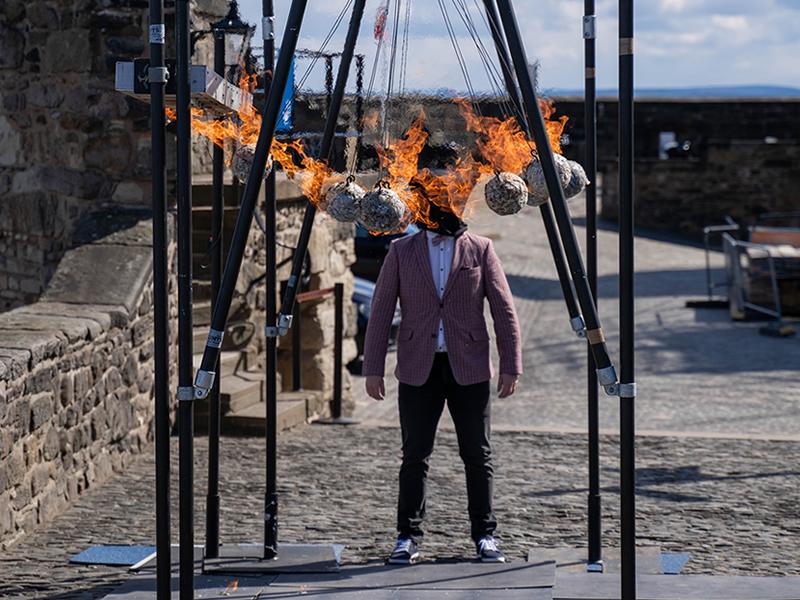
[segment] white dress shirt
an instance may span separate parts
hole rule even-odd
[[[434,285],[436,286],[437,293],[440,299],[443,297],[444,292],[450,272],[453,257],[455,238],[452,236],[443,236],[433,231],[426,231],[428,249]],[[436,352],[447,352],[443,323],[440,318],[438,330]],[[439,240],[439,244],[434,244],[433,241],[438,236]]]

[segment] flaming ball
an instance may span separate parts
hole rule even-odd
[[[571,176],[568,184],[564,189],[565,195],[567,199],[577,196],[581,192],[582,192],[589,183],[589,180],[582,166],[577,161],[569,161],[571,169]]]
[[[234,175],[241,183],[246,183],[250,172],[252,168],[255,150],[255,144],[245,144],[238,147],[234,153],[231,166]],[[264,176],[265,180],[269,175],[273,165],[272,157],[270,154],[265,169]]]
[[[533,206],[539,206],[548,200],[549,196],[540,160],[537,156],[527,167],[525,173],[525,179],[528,185],[528,205]],[[572,176],[572,171],[569,162],[566,158],[559,154],[554,153],[553,156],[557,172],[562,188],[566,188]]]
[[[510,215],[519,212],[526,204],[528,195],[526,183],[520,176],[510,172],[499,172],[488,181],[485,187],[485,200],[490,209],[499,215]]]
[[[384,233],[393,231],[399,228],[402,224],[407,212],[407,208],[396,192],[387,187],[381,186],[365,194],[361,200],[358,221],[366,228],[371,231]]]
[[[351,177],[346,180],[338,182],[330,187],[326,193],[321,204],[320,208],[325,211],[336,220],[342,222],[352,222],[358,219],[361,202],[366,193],[364,189],[353,181]]]

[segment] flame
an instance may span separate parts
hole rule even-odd
[[[411,220],[416,220],[430,227],[436,227],[429,219],[431,202],[463,217],[471,193],[480,178],[499,171],[522,173],[536,151],[536,146],[526,135],[514,117],[502,119],[477,115],[470,104],[463,100],[455,100],[469,130],[479,135],[476,141],[477,153],[460,157],[453,165],[435,173],[426,168],[419,169],[419,156],[430,136],[425,126],[425,113],[421,112],[400,138],[377,150],[381,167],[386,173],[385,181],[400,197],[409,209]],[[281,167],[290,179],[299,185],[304,195],[318,206],[326,187],[338,177],[325,161],[312,158],[305,151],[300,139],[285,141],[273,139],[271,150],[273,161]],[[261,115],[250,106],[241,112],[221,118],[208,117],[200,108],[191,107],[191,125],[194,134],[203,136],[224,149],[226,141],[242,145],[255,145],[258,139],[261,125]],[[555,108],[552,102],[539,101],[552,151],[562,153],[560,141],[567,119],[566,115],[552,120]],[[256,86],[256,74],[242,76],[239,81],[240,90],[251,92]],[[374,111],[363,118],[367,127],[377,122],[378,112]],[[167,117],[172,121],[176,118],[175,110],[166,108]],[[404,221],[402,229],[409,223]]]
[[[491,166],[494,171],[507,171],[519,174],[530,162],[536,147],[535,143],[528,139],[514,116],[503,120],[493,117],[485,117],[476,115],[470,104],[460,98],[456,102],[469,130],[479,134],[476,144],[482,159]],[[560,142],[568,117],[563,116],[555,120],[549,119],[556,110],[552,102],[540,100],[540,109],[545,120],[545,126],[552,150],[560,154],[562,150]]]

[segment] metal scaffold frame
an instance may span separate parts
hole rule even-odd
[[[587,268],[582,259],[555,164],[511,0],[483,0],[508,94],[536,147],[551,200],[540,209],[573,330],[588,341],[589,467],[589,564],[601,565],[597,421],[598,382],[608,394],[621,397],[622,599],[636,598],[635,573],[634,369],[633,324],[633,0],[620,0],[620,283],[621,371],[619,382],[607,349],[595,302],[597,284],[596,213],[596,141],[594,0],[585,0],[584,26],[586,85],[585,97],[587,193]],[[176,97],[177,126],[178,334],[179,473],[180,539],[179,560],[180,598],[193,598],[194,556],[193,511],[193,400],[207,397],[217,383],[216,372],[226,321],[277,124],[283,94],[308,0],[292,0],[278,58],[273,71],[274,41],[272,0],[262,0],[265,65],[265,100],[260,131],[224,270],[221,266],[221,150],[214,154],[214,209],[214,289],[212,322],[200,369],[193,378],[192,347],[190,51],[189,1],[176,1],[177,92]],[[164,86],[167,77],[164,62],[163,0],[150,0],[150,89],[153,150],[153,227],[155,343],[157,582],[159,600],[168,599],[170,586],[169,521],[169,399],[167,248],[164,139]],[[267,307],[266,447],[264,515],[265,525],[261,559],[272,560],[281,555],[278,539],[278,501],[276,463],[277,337],[288,333],[316,212],[314,204],[307,205],[288,283],[278,312],[274,173],[266,178]],[[337,77],[326,118],[319,159],[328,160],[366,0],[355,0]],[[207,514],[206,557],[216,557],[219,545],[218,446],[218,409],[213,410],[210,430],[216,431],[216,446],[209,465],[209,510]],[[217,73],[225,67],[222,58],[214,62]]]

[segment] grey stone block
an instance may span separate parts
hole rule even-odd
[[[126,307],[128,316],[134,313],[140,295],[149,277],[152,263],[151,251],[148,247],[115,245],[93,244],[73,249],[64,256],[43,297],[44,301],[78,304],[104,304]]]
[[[37,430],[50,420],[54,413],[53,400],[52,394],[48,393],[42,393],[31,399],[30,403],[31,415],[30,427],[31,431]]]
[[[67,345],[67,340],[60,332],[30,331],[21,330],[15,331],[0,330],[0,351],[13,350],[26,350],[30,352],[30,360],[35,364],[46,358],[56,357],[63,353]]]

